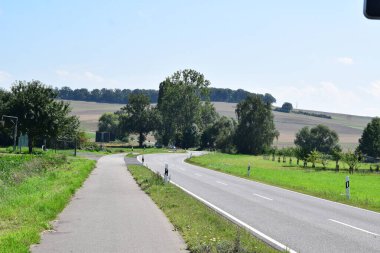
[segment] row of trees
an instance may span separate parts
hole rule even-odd
[[[17,136],[21,133],[28,134],[28,144],[30,154],[35,143],[40,140],[45,140],[61,138],[73,138],[77,133],[80,124],[77,117],[68,115],[71,110],[68,103],[56,100],[57,94],[54,89],[45,85],[39,81],[34,80],[30,82],[22,81],[15,82],[11,88],[11,92],[0,90],[0,115],[10,115],[18,118],[18,131]],[[0,127],[0,138],[3,144],[9,143],[10,137],[14,126],[9,121],[5,121],[5,125]]]
[[[270,147],[274,139],[278,134],[274,126],[271,105],[276,100],[269,95],[250,94],[238,104],[236,109],[237,121],[231,118],[221,117],[217,114],[214,107],[210,102],[210,82],[200,73],[193,70],[183,70],[175,73],[161,82],[159,88],[157,106],[153,108],[149,104],[149,98],[143,94],[130,94],[128,104],[119,111],[113,114],[103,114],[99,121],[99,131],[111,131],[120,139],[127,133],[137,133],[139,137],[139,145],[143,144],[147,133],[154,132],[157,142],[163,145],[174,145],[184,148],[194,147],[211,148],[216,148],[226,152],[235,152],[259,154]]]
[[[150,103],[157,103],[159,95],[159,90],[147,89],[148,90],[140,89],[131,90],[129,89],[105,89],[107,88],[89,90],[85,88],[77,89],[72,89],[68,87],[64,87],[60,88],[55,88],[59,98],[67,100],[72,100],[87,101],[109,103],[128,103],[128,98],[130,94],[144,94],[149,97]],[[220,88],[209,88],[209,100],[215,102],[224,102],[237,103],[245,99],[250,92],[241,89],[235,90]],[[275,103],[276,99],[270,94],[267,93],[263,95],[265,101],[271,103]]]
[[[282,157],[282,162],[286,162],[286,157],[289,157],[289,163],[292,164],[292,157],[296,157],[298,166],[299,161],[303,161],[303,165],[306,167],[309,161],[314,169],[316,163],[321,163],[324,169],[330,160],[335,161],[335,166],[336,170],[339,170],[339,161],[342,161],[347,164],[351,173],[358,168],[358,164],[365,159],[365,156],[371,156],[375,158],[380,156],[380,118],[374,118],[367,126],[364,130],[362,136],[359,141],[359,145],[355,151],[342,152],[342,150],[338,143],[339,139],[338,134],[334,131],[323,125],[319,125],[313,128],[305,127],[299,130],[294,141],[296,147],[279,149],[272,148],[268,153],[272,156],[272,160],[275,161],[275,157],[277,154],[277,161],[280,162]]]

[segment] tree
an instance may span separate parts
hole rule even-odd
[[[119,117],[117,114],[113,113],[103,113],[99,119],[98,124],[98,130],[101,132],[109,132],[113,134],[117,139],[120,139],[124,136],[121,136],[120,131],[120,127]]]
[[[9,103],[9,114],[18,117],[19,127],[19,131],[28,134],[29,145],[29,153],[32,153],[34,143],[37,138],[45,138],[72,137],[76,135],[76,132],[79,127],[79,121],[77,117],[68,115],[71,110],[69,104],[63,101],[56,101],[57,94],[52,88],[45,85],[39,81],[34,80],[30,82],[20,81],[13,84],[11,88],[11,95]]]
[[[282,105],[281,110],[283,112],[290,113],[293,109],[293,107],[291,103],[287,102],[286,102]]]
[[[352,174],[353,174],[354,170],[357,170],[360,164],[360,160],[358,155],[356,153],[349,150],[348,152],[342,154],[342,161],[346,164],[348,165],[349,169],[349,173]]]
[[[237,149],[240,153],[255,154],[261,153],[272,145],[274,138],[279,134],[275,127],[273,120],[273,116],[270,104],[265,104],[259,95],[249,95],[246,99],[238,104],[236,110],[238,124],[236,134],[235,142]]]
[[[312,168],[315,168],[315,164],[319,159],[321,155],[320,152],[319,152],[315,150],[314,150],[310,152],[308,156],[307,160],[312,163]]]
[[[0,89],[0,116],[3,115],[9,114],[8,111],[9,107],[8,104],[11,94],[8,92],[4,90]],[[12,143],[10,136],[12,136],[12,130],[0,124],[0,143],[3,145],[8,145]]]
[[[374,157],[380,157],[380,117],[375,117],[377,118],[373,118],[371,122],[369,122],[364,130],[362,135],[360,139],[359,140],[359,145],[358,150],[359,150],[364,154]]]
[[[201,139],[201,148],[215,148],[223,152],[231,153],[234,149],[234,145],[233,140],[236,128],[236,122],[234,119],[226,117],[227,116],[222,116],[212,125],[207,128],[202,134]]]
[[[265,93],[263,97],[263,100],[265,104],[271,104],[276,103],[276,99],[270,94],[269,93]]]
[[[154,109],[151,108],[149,98],[148,96],[140,93],[133,93],[128,96],[128,104],[124,107],[121,110],[123,114],[120,119],[121,129],[127,132],[132,133],[138,133],[139,137],[138,138],[139,146],[142,147],[145,140],[147,134],[155,129],[155,121],[156,121]]]
[[[187,148],[198,145],[200,140],[200,132],[204,131],[205,125],[201,117],[210,117],[209,113],[211,108],[209,104],[202,104],[201,99],[207,99],[209,95],[208,87],[211,83],[205,79],[204,75],[194,70],[187,69],[182,71],[178,71],[160,83],[157,108],[160,114],[160,125],[157,132],[157,138],[165,145],[172,143],[183,148]],[[209,111],[205,115],[201,111]],[[202,107],[208,107],[203,110]]]
[[[337,134],[334,130],[330,130],[327,126],[321,125],[316,126],[310,129],[307,126],[301,129],[296,133],[296,137],[294,141],[295,145],[301,148],[304,152],[308,154],[312,151],[315,150],[319,152],[327,154],[331,154],[332,150],[335,148],[340,148],[338,144],[339,138]]]
[[[334,148],[333,149],[331,153],[332,158],[335,162],[336,163],[336,167],[335,167],[338,172],[339,170],[339,162],[342,158],[342,151],[340,147],[338,146]]]

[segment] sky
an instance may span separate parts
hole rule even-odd
[[[320,0],[316,1],[294,0],[249,0],[245,1],[239,0],[192,0],[154,1],[140,0],[136,1],[118,0],[99,1],[73,0],[60,1],[48,0],[20,1],[0,0],[0,88],[9,89],[15,80],[39,80],[54,87],[88,88],[157,89],[160,82],[178,70],[190,68],[203,73],[213,87],[236,89],[240,88],[257,93],[271,93],[277,100],[276,105],[280,106],[285,102],[291,102],[296,108],[370,116],[380,116],[380,21],[368,20],[363,16],[363,0]]]

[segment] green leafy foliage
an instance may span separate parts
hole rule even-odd
[[[238,152],[249,154],[258,154],[268,149],[272,144],[275,137],[279,135],[278,131],[275,128],[273,120],[273,115],[271,109],[271,105],[264,103],[261,96],[257,95],[249,95],[246,99],[238,104],[236,110],[238,122],[235,138],[235,142]]]
[[[327,154],[332,153],[333,149],[340,149],[338,143],[339,139],[338,135],[334,130],[330,130],[327,126],[321,125],[316,126],[310,129],[309,127],[304,127],[297,132],[294,142],[296,146],[302,149],[303,156],[299,158],[303,159],[314,150]]]
[[[67,102],[55,100],[56,94],[52,88],[45,85],[39,81],[34,80],[30,82],[18,81],[12,85],[7,114],[18,117],[19,129],[20,132],[27,133],[29,138],[29,152],[32,153],[34,142],[37,138],[72,138],[76,135],[76,132],[79,127],[79,121],[77,117],[69,115],[71,110]]]
[[[363,133],[359,141],[359,145],[358,150],[359,150],[364,154],[374,157],[380,157],[380,118],[376,117],[378,118],[371,119],[373,120],[369,123],[367,125],[363,132]]]
[[[104,113],[99,119],[98,126],[98,130],[101,132],[108,132],[112,133],[115,137],[115,138],[120,139],[121,135],[119,120],[119,115],[114,113]]]
[[[209,103],[202,103],[202,98],[207,98],[209,93],[208,87],[211,83],[205,79],[204,75],[194,70],[187,69],[182,71],[178,71],[161,83],[159,89],[159,94],[157,107],[159,114],[160,123],[157,132],[156,137],[162,145],[174,144],[183,148],[193,147],[199,145],[200,137],[204,129],[216,115],[214,107]]]
[[[157,121],[156,112],[150,105],[149,99],[146,95],[139,93],[130,94],[128,98],[128,103],[125,107],[121,108],[121,113],[122,111],[120,122],[122,130],[131,133],[138,133],[139,136],[138,140],[140,148],[142,147],[148,133],[154,130]]]

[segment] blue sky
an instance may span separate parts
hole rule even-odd
[[[316,1],[292,0],[260,1],[256,0],[244,1],[202,0],[144,1],[77,1],[22,1],[0,0],[0,87],[8,89],[14,80],[26,80],[37,79],[55,87],[68,86],[75,88],[156,88],[163,79],[179,69],[192,68],[202,72],[214,87],[240,88],[259,93],[269,92],[276,97],[279,105],[287,101],[300,108],[363,115],[380,116],[380,21],[366,20],[362,14],[363,0],[322,0]]]

